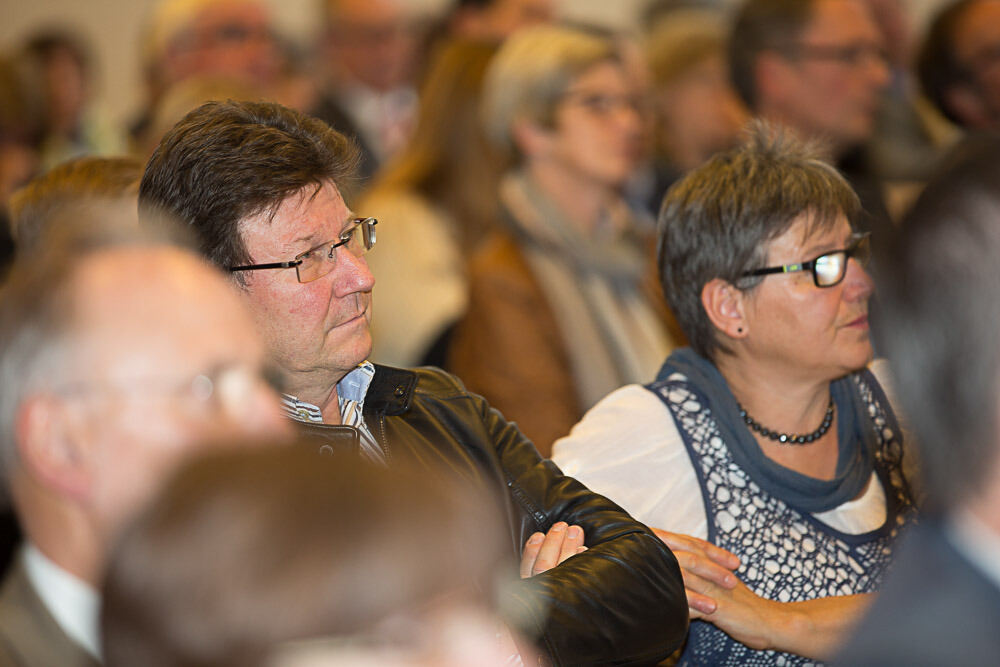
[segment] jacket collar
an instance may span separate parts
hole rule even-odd
[[[369,386],[365,402],[365,413],[384,414],[388,416],[393,416],[403,414],[409,410],[417,381],[417,376],[414,371],[375,364],[375,375]]]

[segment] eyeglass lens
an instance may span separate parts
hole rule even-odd
[[[849,248],[818,257],[814,263],[813,269],[816,285],[820,287],[826,287],[838,284],[845,277],[848,259],[853,258],[863,266],[867,265],[870,253],[869,248],[868,237],[866,236],[854,241]]]
[[[357,222],[345,231],[338,240],[315,248],[299,256],[300,263],[296,267],[299,282],[303,283],[313,281],[331,272],[336,265],[337,257],[337,248],[343,246],[354,255],[360,257],[375,245],[375,227],[376,221],[371,217]]]

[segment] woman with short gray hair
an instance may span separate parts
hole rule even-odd
[[[830,655],[870,601],[892,554],[897,533],[913,518],[914,501],[903,467],[903,436],[880,379],[866,367],[872,356],[867,315],[873,284],[864,268],[868,238],[853,231],[852,220],[861,212],[858,199],[844,179],[806,147],[764,124],[756,125],[746,145],[715,157],[670,189],[661,210],[659,258],[664,294],[692,346],[670,354],[653,384],[624,387],[605,398],[555,448],[554,460],[566,471],[659,531],[682,564],[693,625],[681,664],[811,664]]]

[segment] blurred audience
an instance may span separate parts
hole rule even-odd
[[[668,187],[686,172],[698,166],[718,151],[728,149],[737,143],[739,132],[749,117],[748,111],[730,83],[726,63],[726,47],[727,27],[724,14],[718,10],[696,9],[682,9],[659,13],[656,22],[646,36],[645,56],[649,67],[654,130],[654,163],[655,183],[647,207],[655,216]]]
[[[412,7],[403,0],[323,0],[325,30],[318,52],[322,60],[320,67],[327,72],[326,88],[312,113],[335,129],[355,139],[362,151],[361,176],[366,181],[383,164],[405,146],[413,128],[417,110],[417,93],[414,81],[419,65],[422,24]]]
[[[35,248],[53,220],[65,220],[74,214],[74,209],[95,200],[137,203],[138,188],[144,164],[135,157],[81,157],[58,165],[34,179],[11,196],[11,233],[20,249]],[[137,222],[136,215],[131,215],[130,220]]]
[[[43,120],[45,104],[40,75],[33,63],[22,57],[0,54],[0,278],[2,278],[14,254],[14,244],[10,226],[8,205],[10,196],[33,177],[39,167],[41,142],[44,136]]]
[[[244,667],[311,664],[320,665],[454,666],[508,664],[497,638],[503,627],[498,606],[506,574],[512,584],[516,570],[506,549],[497,501],[444,475],[402,467],[385,468],[353,460],[318,457],[310,446],[213,453],[186,464],[165,487],[162,493],[124,534],[113,553],[103,591],[102,634],[107,666],[240,665]],[[532,664],[530,646],[521,643],[525,664]]]
[[[919,93],[919,83],[912,68],[917,36],[914,16],[905,0],[866,0],[874,20],[883,36],[890,73],[890,83],[883,93],[873,135],[866,145],[873,168],[886,184],[887,205],[894,220],[898,220],[905,208],[898,200],[903,194],[903,204],[909,204],[916,187],[926,181],[939,157],[941,149],[937,142],[936,120],[927,113],[929,106]]]
[[[947,5],[933,19],[926,33],[918,58],[917,69],[924,92],[946,118],[966,130],[1000,130],[1000,0],[960,0]]]
[[[45,97],[41,74],[36,64],[19,53],[0,55],[0,200],[5,216],[8,200],[12,193],[31,179],[39,168],[41,143],[44,137]]]
[[[519,31],[506,42],[490,66],[484,86],[484,115],[490,139],[515,158],[516,167],[504,177],[499,190],[505,225],[471,258],[469,311],[457,327],[449,351],[449,367],[518,425],[543,453],[602,396],[625,383],[649,380],[651,371],[674,345],[652,293],[648,238],[622,198],[621,191],[641,157],[643,127],[635,91],[612,41],[597,33],[564,27],[540,26]]]
[[[164,135],[191,110],[209,101],[241,100],[261,100],[263,91],[237,78],[213,75],[197,75],[178,82],[167,89],[156,104],[143,135],[137,138],[133,151],[144,160],[151,155]]]
[[[373,301],[372,327],[375,359],[395,366],[445,365],[444,352],[452,325],[464,314],[468,298],[465,259],[497,221],[496,191],[502,167],[502,157],[489,143],[482,128],[479,102],[484,72],[497,47],[483,42],[459,40],[442,45],[435,53],[421,91],[421,101],[416,129],[408,146],[384,170],[358,207],[380,220],[380,242],[366,260],[378,280],[378,298]]]
[[[70,158],[93,154],[114,154],[123,152],[125,148],[123,136],[109,120],[99,113],[93,103],[95,76],[90,50],[79,35],[68,29],[51,29],[41,31],[29,37],[25,47],[27,57],[34,59],[39,67],[45,98],[45,113],[44,117],[45,135],[41,155],[42,167],[49,168]]]
[[[1000,662],[1000,440],[1000,363],[994,326],[1000,315],[1000,275],[995,268],[1000,246],[1000,137],[972,137],[949,159],[949,166],[929,183],[901,225],[903,230],[876,277],[886,325],[882,342],[897,380],[897,392],[917,436],[927,501],[927,516],[905,537],[881,593],[838,662],[850,666],[985,665]]]
[[[149,145],[152,140],[146,135],[161,99],[173,86],[194,76],[234,79],[258,92],[253,98],[268,97],[278,82],[283,65],[282,54],[270,9],[260,0],[162,0],[155,8],[149,27],[144,60],[147,84],[147,100],[145,109],[129,131],[139,147]]]
[[[533,25],[552,21],[555,17],[555,0],[454,0],[448,16],[449,32],[455,37],[499,43],[518,30]]]
[[[862,228],[873,233],[873,243],[879,248],[891,229],[880,180],[867,160],[863,145],[871,139],[881,98],[890,80],[883,38],[864,0],[746,0],[737,13],[730,38],[729,63],[733,84],[753,113],[771,121],[782,123],[807,139],[823,140],[828,143],[829,155],[860,196],[867,217]]]
[[[104,571],[108,550],[117,533],[175,463],[212,437],[276,437],[286,431],[275,393],[260,379],[265,353],[244,306],[217,272],[186,250],[167,244],[170,238],[129,222],[135,208],[127,201],[115,206],[79,207],[52,225],[53,234],[17,260],[0,296],[0,418],[3,478],[27,541],[0,588],[0,662],[7,664],[91,665],[99,662],[97,587]]]

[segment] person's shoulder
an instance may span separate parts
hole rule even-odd
[[[32,664],[87,665],[94,664],[79,647],[64,633],[34,590],[28,578],[22,559],[18,558],[10,567],[0,587],[0,666]]]
[[[665,440],[676,434],[676,428],[671,415],[657,395],[641,385],[630,384],[613,391],[591,408],[566,436],[556,441],[553,450],[553,458],[559,466],[576,467],[572,462],[579,458],[613,460],[622,454],[622,443],[627,443],[629,455],[634,456],[649,448],[657,448]]]
[[[839,665],[990,664],[1000,656],[1000,636],[995,631],[1000,622],[1000,590],[959,554],[936,523],[915,525],[905,536],[878,597],[834,663]]]
[[[434,366],[425,366],[411,369],[416,374],[417,382],[415,388],[417,394],[447,398],[466,397],[471,395],[457,376],[442,369]]]

